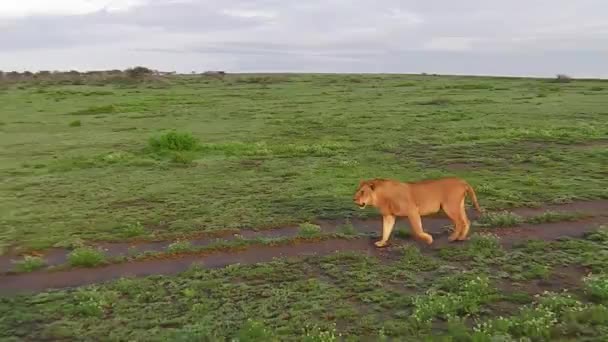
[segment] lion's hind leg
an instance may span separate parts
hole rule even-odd
[[[458,240],[461,235],[464,228],[464,222],[461,216],[460,208],[457,206],[447,204],[444,206],[442,205],[443,210],[453,223],[454,227],[452,234],[448,237],[448,241],[452,242]]]
[[[466,213],[464,197],[462,201],[461,201],[459,210],[460,212],[460,216],[462,220],[463,227],[458,238],[459,241],[463,241],[468,239],[468,235],[470,228],[470,221],[469,221]]]

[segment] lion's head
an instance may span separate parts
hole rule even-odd
[[[354,196],[354,202],[361,208],[359,209],[363,209],[369,204],[373,204],[373,200],[374,184],[371,182],[363,181],[363,179],[360,183],[358,188]]]

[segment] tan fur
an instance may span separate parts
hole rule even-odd
[[[449,236],[449,241],[466,240],[469,231],[470,223],[465,212],[465,196],[469,195],[477,211],[482,212],[473,189],[466,181],[455,177],[449,177],[439,179],[425,180],[417,182],[400,182],[396,180],[382,179],[365,180],[361,181],[353,200],[362,208],[368,205],[378,208],[383,217],[383,227],[382,240],[375,242],[376,246],[381,247],[386,245],[393,229],[396,217],[408,217],[414,237],[423,241],[430,245],[433,241],[432,236],[424,232],[420,217],[436,213],[442,209],[452,221],[454,225],[454,232]]]

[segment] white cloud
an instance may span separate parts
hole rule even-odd
[[[467,37],[435,37],[423,44],[423,49],[431,50],[448,51],[463,51],[472,50],[474,42],[479,41],[479,38]]]
[[[37,15],[80,15],[102,10],[113,11],[125,11],[135,6],[144,4],[146,0],[4,0],[0,2],[0,17],[9,18],[16,18]]]
[[[264,18],[271,19],[277,17],[278,14],[274,11],[262,10],[238,9],[224,9],[222,13],[230,16],[246,18]]]

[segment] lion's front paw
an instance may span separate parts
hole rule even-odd
[[[387,245],[387,241],[381,241],[383,240],[375,242],[375,246],[378,247],[385,247]]]

